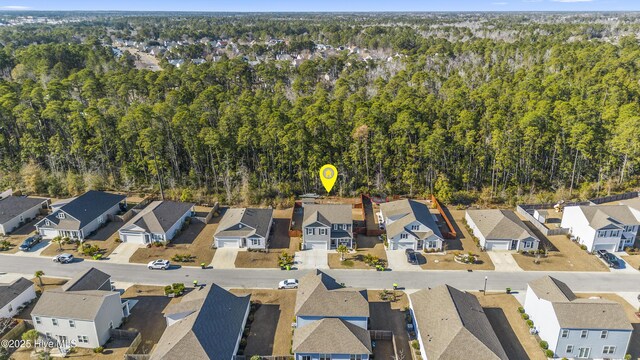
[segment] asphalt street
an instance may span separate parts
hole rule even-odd
[[[567,283],[574,291],[585,292],[640,292],[640,274],[599,272],[537,272],[457,271],[391,271],[379,272],[371,270],[327,270],[326,273],[348,286],[372,289],[389,289],[396,282],[400,288],[415,289],[431,287],[446,283],[462,290],[482,290],[487,277],[487,289],[492,291],[503,290],[508,287],[514,290],[525,290],[527,282],[547,274],[551,275]],[[311,270],[297,270],[285,271],[274,269],[202,269],[195,267],[177,267],[167,270],[148,270],[145,265],[133,264],[119,264],[97,261],[79,261],[69,264],[58,264],[46,258],[0,255],[0,273],[16,273],[29,275],[38,270],[43,270],[47,276],[62,277],[71,277],[81,271],[93,266],[111,275],[113,281],[152,285],[164,285],[176,282],[190,284],[195,280],[201,283],[215,283],[226,288],[276,288],[279,281],[288,278],[299,278]]]

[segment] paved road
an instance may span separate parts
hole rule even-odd
[[[390,288],[394,282],[405,288],[412,289],[431,287],[446,283],[463,290],[478,290],[483,288],[485,276],[488,277],[487,286],[488,290],[503,290],[507,287],[517,290],[526,289],[526,283],[547,273],[566,282],[574,291],[593,292],[640,292],[640,274],[597,272],[507,272],[485,271],[468,272],[464,271],[430,271],[412,272],[394,271],[380,272],[369,270],[325,270],[328,274],[349,286],[377,289]],[[71,277],[78,272],[93,266],[102,270],[111,275],[114,281],[154,285],[164,285],[175,282],[191,283],[194,279],[204,283],[214,282],[225,288],[274,288],[281,279],[288,278],[299,278],[310,270],[295,270],[287,272],[274,269],[203,269],[192,267],[177,268],[165,271],[158,270],[154,271],[148,270],[144,265],[130,264],[114,264],[97,261],[81,261],[71,264],[57,264],[46,258],[22,257],[7,255],[0,255],[0,272],[32,274],[37,270],[43,270],[47,276]]]

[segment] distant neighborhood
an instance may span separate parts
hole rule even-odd
[[[36,356],[130,359],[293,359],[297,360],[334,359],[463,359],[471,353],[479,359],[631,359],[640,356],[640,295],[634,291],[615,293],[589,290],[588,279],[578,292],[560,279],[565,274],[607,273],[613,276],[640,275],[638,228],[640,224],[640,198],[637,191],[578,203],[520,204],[515,209],[479,208],[475,206],[448,208],[434,197],[420,199],[362,194],[359,198],[323,197],[306,193],[291,208],[237,207],[162,199],[155,195],[126,194],[92,190],[68,199],[52,199],[27,195],[8,189],[0,195],[0,228],[2,236],[2,259],[37,261],[41,269],[19,267],[0,275],[0,336],[25,342],[2,350],[10,359],[29,359]],[[435,277],[448,271],[463,276],[477,272],[485,274],[484,283],[465,289],[444,282],[432,287],[410,287],[380,280],[375,287],[358,287],[338,279],[333,270],[369,276],[402,275]],[[494,273],[528,276],[521,287],[498,290],[487,285]],[[211,277],[206,274],[233,274],[235,270],[254,271],[255,286],[223,286],[226,277]],[[150,282],[137,282],[117,269],[148,275]],[[281,278],[264,288],[261,276]],[[186,272],[192,275],[177,281],[174,274]]]

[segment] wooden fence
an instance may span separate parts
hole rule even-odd
[[[141,202],[137,204],[122,215],[114,215],[111,221],[123,222],[127,222],[137,214],[152,201],[154,200],[154,196],[146,196]]]
[[[197,216],[193,218],[196,221],[203,222],[201,223],[207,224],[218,210],[219,208],[219,202],[215,202],[211,210],[206,216],[202,217]]]
[[[27,327],[25,321],[20,320],[16,320],[19,322],[13,328],[4,334],[0,340],[4,341],[5,340],[11,340],[18,339],[23,332],[25,332]]]
[[[436,206],[436,208],[444,220],[446,224],[449,231],[444,233],[443,236],[448,239],[456,239],[457,237],[457,233],[451,221],[443,209],[434,195],[432,193],[431,198],[432,203]]]

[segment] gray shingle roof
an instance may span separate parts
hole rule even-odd
[[[273,209],[269,208],[233,208],[227,210],[222,218],[213,237],[226,236],[233,236],[246,237],[254,235],[258,235],[264,238],[268,238],[269,225],[271,222],[273,214]]]
[[[295,315],[300,316],[314,316],[337,317],[347,316],[364,317],[369,317],[369,305],[366,295],[366,291],[357,289],[343,288],[335,282],[335,280],[318,270],[314,272],[302,277],[299,281],[299,287],[297,293],[295,309]]]
[[[294,353],[321,353],[344,354],[372,354],[372,349],[370,335],[368,331],[343,320],[335,318],[325,318],[311,323],[294,331],[292,349]]]
[[[200,290],[193,290],[184,297],[180,303],[167,309],[167,314],[171,314],[194,311],[166,328],[155,349],[150,359],[231,359],[238,341],[238,337],[244,325],[244,321],[250,302],[250,296],[240,297],[232,294],[217,285],[213,284]]]
[[[11,283],[7,284],[0,284],[0,309],[4,307],[29,288],[33,287],[33,283],[25,278],[22,277],[17,279]]]
[[[584,215],[591,227],[597,230],[610,226],[620,227],[623,225],[640,225],[640,222],[626,205],[597,205],[593,206],[578,206]]]
[[[496,239],[511,239],[522,240],[528,238],[538,239],[535,235],[513,211],[509,210],[487,209],[482,210],[467,210],[468,214],[480,232],[487,240]]]
[[[118,292],[95,290],[69,291],[64,291],[60,289],[45,291],[39,299],[31,313],[34,316],[39,316],[70,319],[93,321],[107,298],[112,296],[121,297]]]
[[[73,218],[57,219],[57,211],[47,216],[46,219],[54,224],[54,228],[74,230],[79,230],[114,206],[126,199],[127,196],[100,191],[90,190],[61,207],[58,211],[63,211]]]
[[[529,286],[538,297],[551,302],[557,319],[561,328],[584,329],[634,330],[621,305],[615,302],[602,299],[579,299],[564,282],[549,276],[545,276],[530,282]]]
[[[447,285],[443,285],[429,290],[421,290],[410,295],[410,301],[422,342],[425,348],[427,359],[465,359],[472,353],[475,360],[509,360],[475,295],[460,291]]]
[[[442,238],[442,235],[429,210],[426,204],[414,200],[406,199],[380,204],[380,209],[383,215],[388,218],[401,216],[397,220],[392,223],[387,225],[386,230],[388,238],[394,237],[406,230],[413,233],[418,239],[425,239],[433,235]],[[404,227],[415,221],[417,221],[429,228],[431,231],[423,232],[417,232],[406,229]]]
[[[195,205],[193,203],[189,203],[169,201],[154,201],[141,211],[124,226],[126,227],[132,225],[138,226],[148,232],[153,233],[165,233],[186,213]]]
[[[111,276],[93,267],[77,275],[62,286],[62,290],[67,291],[97,290],[111,290],[110,279]]]
[[[352,206],[347,204],[306,204],[303,208],[303,222],[302,226],[304,227],[315,222],[319,222],[330,227],[333,224],[352,224]]]
[[[38,198],[33,198],[17,196],[8,196],[0,201],[0,225],[10,220],[15,218],[26,211],[43,203],[49,200],[46,199]]]
[[[640,197],[635,197],[637,198],[633,198],[625,200],[620,202],[620,204],[628,206],[638,211],[640,211]]]

